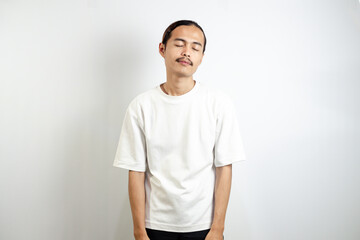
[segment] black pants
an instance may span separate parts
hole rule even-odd
[[[210,230],[210,229],[199,231],[182,233],[180,232],[171,232],[156,230],[146,228],[147,233],[150,240],[204,240]]]

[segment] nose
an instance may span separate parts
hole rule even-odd
[[[189,59],[190,55],[190,51],[188,46],[185,46],[183,49],[182,57],[183,56],[188,57]]]

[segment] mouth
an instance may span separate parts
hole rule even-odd
[[[179,58],[181,59],[177,59],[176,61],[183,65],[188,65],[192,66],[193,65],[191,61],[188,61],[183,58]]]

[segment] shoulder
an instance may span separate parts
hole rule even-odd
[[[234,101],[233,100],[230,94],[223,89],[215,87],[216,86],[210,86],[206,84],[201,84],[201,87],[203,92],[208,98],[212,100],[213,103],[217,105],[230,104]]]
[[[128,108],[132,110],[138,110],[147,103],[151,102],[150,101],[150,99],[152,99],[155,94],[156,89],[154,88],[153,88],[146,91],[136,95],[130,102]]]
[[[235,103],[231,95],[225,90],[220,88],[209,86],[204,86],[203,91],[207,93],[206,94],[212,110],[214,114],[217,118],[222,118],[226,116],[232,116],[235,112],[236,114],[236,108]]]

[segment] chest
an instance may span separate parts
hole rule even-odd
[[[215,140],[216,121],[216,117],[211,106],[201,101],[194,101],[186,104],[172,105],[154,105],[147,109],[144,115],[144,130],[147,144],[151,147],[160,147],[165,146],[171,148],[183,147],[185,145],[203,145],[208,147],[212,146]]]

